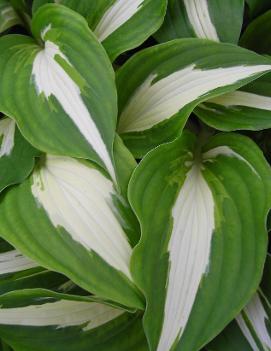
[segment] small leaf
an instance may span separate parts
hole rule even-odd
[[[7,0],[0,0],[0,33],[2,33],[14,26],[17,25],[21,24],[21,21],[19,17],[14,9]]]
[[[194,37],[218,41],[236,43],[238,42],[242,26],[244,7],[244,0],[230,0],[226,1],[222,0],[216,0],[212,1],[204,0],[169,0],[167,12],[164,23],[160,30],[155,34],[155,38],[160,42],[163,42],[178,38],[183,38]]]
[[[21,183],[30,173],[34,167],[34,163],[35,157],[41,153],[35,149],[25,140],[16,126],[15,121],[9,118],[4,118],[0,120],[0,192],[7,187],[14,184]]]
[[[270,328],[271,324],[269,318],[271,310],[269,301],[265,301],[265,297],[260,295],[261,294],[256,293],[241,313],[236,319],[239,327],[249,343],[252,349],[256,351],[269,351],[271,348],[271,337]]]
[[[271,128],[271,74],[266,74],[248,85],[243,87],[239,90],[222,95],[209,100],[204,103],[197,106],[194,112],[204,123],[216,129],[224,131],[245,130],[261,130]]]
[[[60,292],[79,293],[83,293],[75,285],[64,276],[47,270],[37,265],[38,264],[24,256],[1,238],[0,243],[0,296],[11,291],[26,289],[36,288],[37,286],[42,289],[49,289]]]

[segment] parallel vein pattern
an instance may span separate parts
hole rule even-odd
[[[261,348],[256,344],[258,344],[255,338],[255,334],[256,334],[263,346],[265,351],[271,350],[271,342],[270,333],[268,330],[267,323],[271,323],[270,322],[269,318],[265,310],[259,295],[260,294],[256,293],[249,303],[244,309],[241,313],[236,319],[238,324],[244,335],[248,341],[254,351],[261,351]]]
[[[68,59],[60,50],[58,46],[51,41],[47,40],[45,43],[45,48],[37,54],[33,63],[32,73],[38,94],[44,94],[48,100],[53,95],[58,101],[65,112],[69,116],[80,131],[99,156],[104,163],[113,179],[115,178],[114,168],[110,157],[100,133],[89,112],[81,96],[81,91],[79,87],[68,74],[57,60],[55,59],[61,57],[71,68],[72,66]],[[43,36],[45,36],[46,32],[52,28],[50,24],[43,32]]]
[[[216,41],[220,41],[217,34],[216,29],[210,17],[208,5],[208,0],[184,0],[184,2],[188,17],[191,24],[198,38],[202,38],[211,39]]]
[[[124,232],[114,213],[114,206],[111,198],[114,193],[113,183],[97,170],[86,166],[73,159],[48,155],[45,167],[35,172],[33,178],[32,192],[40,205],[44,207],[51,221],[55,227],[63,227],[74,239],[89,250],[93,250],[103,258],[106,262],[122,272],[130,278],[129,265],[131,253],[131,248]]]
[[[23,307],[11,308],[0,308],[0,324],[8,325],[37,326],[35,327],[48,326],[55,326],[58,328],[63,328],[71,326],[82,325],[82,329],[86,331],[100,326],[123,314],[123,311],[101,304],[76,301],[60,300],[60,301],[38,305],[31,305]]]
[[[157,351],[170,350],[175,341],[181,337],[188,320],[202,277],[208,270],[212,234],[215,227],[214,212],[214,202],[211,191],[201,173],[199,165],[194,165],[191,170],[187,173],[186,179],[172,210],[173,222],[173,228],[168,248],[170,265],[165,308],[165,314],[163,327]]]
[[[198,99],[207,93],[217,88],[232,84],[259,72],[270,69],[269,65],[241,66],[201,70],[194,65],[190,65],[159,80],[155,81],[156,74],[150,75],[134,93],[128,102],[121,115],[119,125],[119,132],[123,133],[137,131],[142,131],[150,128],[174,115],[188,104]]]
[[[94,31],[98,38],[101,42],[104,40],[131,18],[140,8],[143,4],[144,0],[116,0],[113,5],[109,7],[102,17]]]

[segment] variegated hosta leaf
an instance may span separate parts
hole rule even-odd
[[[271,333],[270,329],[271,325],[270,320],[271,312],[271,308],[270,303],[265,297],[260,295],[261,294],[256,293],[248,304],[243,310],[240,315],[236,319],[239,327],[249,343],[253,351],[271,351]]]
[[[61,5],[48,4],[39,9],[33,18],[32,29],[35,38],[44,43],[39,47],[34,40],[25,36],[10,35],[0,38],[0,71],[1,75],[0,90],[0,110],[13,117],[17,122],[24,136],[34,145],[45,152],[91,159],[98,163],[107,169],[114,180],[115,174],[112,157],[112,148],[115,135],[116,113],[116,92],[114,82],[114,73],[109,60],[101,45],[89,29],[86,22],[80,15]]]
[[[265,296],[260,293],[256,293],[248,304],[233,322],[216,338],[207,346],[207,351],[271,351],[270,324],[270,303],[267,301]]]
[[[143,304],[139,293],[133,284],[129,268],[132,249],[127,236],[123,228],[126,224],[118,211],[117,200],[120,196],[115,193],[113,182],[106,177],[103,173],[91,165],[66,157],[48,155],[44,161],[23,184],[10,190],[3,198],[1,202],[0,225],[2,236],[11,243],[23,253],[45,267],[63,273],[72,279],[78,285],[104,299],[108,299],[131,308],[142,308]]]
[[[67,279],[66,277],[54,272],[51,272],[39,266],[33,261],[24,256],[3,240],[1,240],[0,243],[0,296],[10,291],[34,288],[38,287],[44,289],[51,289],[63,293],[74,291],[74,294],[78,292]]]
[[[163,42],[178,38],[198,37],[217,41],[237,43],[239,39],[243,21],[244,4],[244,0],[169,0],[167,12],[164,23],[160,30],[155,35],[155,36],[159,42]]]
[[[2,33],[15,25],[21,24],[21,21],[19,17],[12,6],[11,5],[9,1],[5,0],[0,0],[0,33]]]
[[[118,129],[130,149],[137,156],[141,156],[155,146],[172,139],[179,135],[189,115],[198,104],[209,99],[234,90],[244,85],[271,69],[271,60],[236,46],[197,39],[179,39],[144,50],[132,57],[119,71],[117,78],[117,83],[119,95],[119,105],[120,117]]]
[[[270,282],[271,262],[271,256],[268,254],[266,259],[264,273],[260,289],[253,297],[236,319],[239,328],[243,335],[246,339],[250,346],[253,351],[271,351],[271,286]]]
[[[140,221],[142,230],[142,238],[132,257],[131,268],[134,279],[146,296],[147,306],[144,322],[145,329],[152,351],[197,351],[223,329],[237,314],[256,290],[260,280],[266,253],[267,239],[265,224],[267,213],[271,205],[271,171],[261,152],[255,144],[245,137],[231,134],[221,134],[212,138],[201,148],[201,144],[197,144],[195,136],[184,133],[182,137],[173,142],[161,146],[150,152],[139,165],[131,179],[129,191],[130,201]]]
[[[209,100],[197,107],[194,112],[204,123],[215,128],[216,129],[224,131],[243,130],[259,130],[266,129],[271,127],[271,74],[266,74],[248,85],[243,87],[239,90],[222,95]]]
[[[53,299],[45,296],[37,300],[30,295],[27,291],[25,294],[8,294],[0,299],[1,303],[0,316],[0,336],[17,350],[24,351],[88,351],[91,349],[99,351],[125,351],[129,350],[136,351],[146,351],[148,350],[141,323],[140,317],[112,307],[93,302],[75,301],[64,299]]]
[[[112,61],[120,54],[141,44],[162,25],[166,10],[167,0],[81,0],[56,0],[52,1],[40,0],[36,0],[33,4],[34,11],[42,4],[46,2],[55,2],[69,7],[85,16],[91,28],[105,48]]]
[[[41,153],[35,149],[25,140],[16,126],[15,121],[9,118],[4,118],[0,120],[0,192],[8,186],[18,183],[22,182],[29,174],[32,170],[34,166],[34,158]]]
[[[221,0],[215,1],[199,0],[172,0],[169,4],[166,19],[162,28],[156,35],[161,42],[180,37],[193,37],[206,38],[217,41],[221,41],[238,42],[239,37],[242,25],[244,6],[244,0],[235,0],[227,1]],[[264,97],[249,94],[245,91],[235,91],[217,97],[208,101],[204,105],[200,105],[196,110],[196,114],[206,123],[217,129],[227,131],[244,129],[255,130],[270,128],[271,124],[270,113],[270,101]],[[271,13],[267,13],[250,24],[242,38],[242,46],[260,53],[268,53],[271,45],[271,36],[269,41],[265,33],[270,32],[270,17]],[[266,40],[259,41],[259,37],[266,37]],[[219,28],[222,32],[222,35],[218,35]],[[218,24],[214,25],[217,18]],[[265,94],[269,95],[269,89]]]
[[[271,55],[271,37],[270,33],[271,29],[271,9],[269,11],[258,17],[253,21],[249,24],[241,38],[240,44],[245,47],[259,53],[267,54]],[[260,40],[260,38],[264,38],[264,40]]]
[[[34,261],[30,260],[14,249],[15,250],[8,251],[0,254],[0,276],[6,274],[8,274],[27,270],[38,266]]]
[[[271,329],[270,320],[271,316],[270,312],[271,290],[270,278],[271,266],[271,257],[268,253],[265,265],[264,273],[260,289],[258,293],[256,293],[243,310],[231,324],[217,337],[206,347],[208,351],[271,351]]]

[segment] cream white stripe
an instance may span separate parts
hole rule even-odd
[[[240,66],[236,66],[224,68],[218,68],[206,70],[199,69],[194,65],[190,65],[165,77],[155,82],[156,74],[151,74],[137,90],[128,102],[120,117],[119,130],[120,133],[146,130],[174,115],[184,107],[194,101],[211,91],[217,88],[234,84],[241,80],[258,73],[267,71],[271,69],[271,65]]]
[[[241,91],[234,91],[236,92],[231,92],[217,97],[209,100],[206,102],[216,103],[214,104],[222,105],[226,107],[235,106],[244,106],[248,107],[261,109],[266,110],[270,110],[271,112],[271,97],[258,95],[257,94]]]
[[[17,272],[25,270],[39,266],[36,263],[29,259],[25,257],[16,250],[11,250],[11,251],[3,253],[0,254],[0,274],[4,274]]]
[[[208,0],[184,0],[184,2],[189,20],[194,30],[196,35],[200,38],[204,38],[219,41],[219,40],[215,26],[214,26],[210,17],[208,5]]]
[[[37,54],[33,62],[32,73],[38,94],[44,94],[47,99],[53,95],[58,101],[67,115],[70,117],[79,130],[96,152],[104,163],[113,179],[115,180],[115,174],[113,165],[107,149],[99,131],[90,114],[82,98],[80,89],[61,66],[55,59],[56,55],[65,60],[70,66],[72,66],[67,57],[62,53],[57,45],[49,41],[45,41],[45,48]],[[42,37],[51,29],[51,25],[48,25],[42,32]]]
[[[107,263],[131,278],[129,268],[131,249],[126,236],[114,213],[114,207],[111,196],[115,193],[113,183],[98,171],[83,164],[73,159],[66,157],[51,156],[49,155],[44,166],[40,170],[36,170],[33,175],[33,184],[31,190],[38,203],[42,205],[55,227],[60,226],[65,228],[75,240],[88,249],[94,251],[104,259]]]
[[[223,155],[229,157],[234,157],[242,161],[247,164],[254,173],[259,177],[261,177],[260,176],[256,170],[246,159],[236,152],[229,147],[227,146],[221,146],[211,149],[203,154],[203,161],[206,162],[212,162],[213,159],[220,155]]]
[[[210,190],[207,183],[201,173],[199,165],[194,165],[189,172],[178,196],[172,212],[173,218],[173,228],[168,248],[170,264],[165,307],[164,314],[164,321],[158,348],[157,351],[161,351],[170,350],[174,342],[181,337],[187,322],[196,297],[200,282],[204,274],[208,273],[208,268],[211,245],[212,234],[215,227],[214,210],[214,201]]]
[[[103,41],[132,17],[138,12],[143,4],[144,0],[116,0],[112,6],[106,11],[98,24],[94,32],[99,40],[99,41]]]
[[[251,323],[258,337],[261,341],[266,351],[271,350],[271,339],[266,325],[268,318],[266,311],[265,311],[261,301],[259,295],[256,293],[248,305],[244,308],[244,312]],[[239,326],[245,336],[252,347],[253,351],[260,351],[254,340],[247,325],[241,313],[236,319]]]
[[[14,146],[15,126],[16,126],[15,121],[9,118],[5,118],[0,120],[0,157],[6,156],[10,155],[12,151]],[[2,137],[2,142],[1,140]]]
[[[76,301],[61,300],[56,302],[39,305],[32,305],[24,307],[12,308],[0,308],[0,324],[9,325],[36,326],[57,326],[60,328],[71,326],[82,325],[88,323],[84,328],[84,330],[90,330],[102,325],[123,314],[123,311],[101,304]]]

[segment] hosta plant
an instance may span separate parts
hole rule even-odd
[[[1,351],[271,351],[271,257],[268,252],[268,232],[271,227],[271,168],[271,131],[271,3],[267,0],[51,0],[0,0],[0,333]]]

